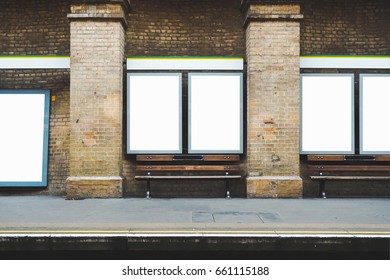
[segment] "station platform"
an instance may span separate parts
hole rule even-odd
[[[35,195],[37,196],[0,196],[0,252],[32,252],[40,251],[55,252],[73,251],[140,252],[220,252],[221,256],[226,252],[242,252],[284,254],[302,252],[310,254],[321,253],[331,253],[336,256],[345,253],[384,258],[389,255],[390,239],[390,199],[382,198],[295,199],[193,198],[154,198],[150,199],[138,198],[67,200],[63,197]]]

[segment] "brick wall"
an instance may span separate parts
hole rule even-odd
[[[299,168],[297,159],[299,155],[299,75],[299,22],[253,22],[247,30],[248,88],[248,134],[247,138],[248,144],[248,173],[255,175],[263,174],[275,176],[284,174],[299,175]]]
[[[302,6],[302,11],[304,15],[304,19],[301,26],[301,54],[304,55],[316,54],[314,55],[329,54],[347,54],[390,55],[390,22],[389,18],[390,10],[390,1],[386,0],[345,0],[341,1],[337,0],[304,0]]]
[[[102,22],[81,22],[72,22],[72,53],[71,86],[72,96],[71,100],[72,126],[72,132],[71,145],[73,150],[71,164],[71,176],[102,176],[107,173],[120,177],[119,169],[122,155],[120,148],[122,136],[122,111],[117,109],[122,105],[122,63],[123,59],[120,50],[123,46],[123,28],[120,23]]]
[[[11,54],[23,55],[30,54],[53,54],[69,55],[69,23],[66,16],[69,11],[69,0],[52,0],[48,1],[44,0],[33,0],[29,1],[17,0],[0,0],[0,55]]]
[[[0,89],[49,89],[52,96],[56,96],[55,102],[51,102],[49,137],[49,155],[48,178],[48,188],[43,191],[43,193],[61,195],[65,193],[65,183],[66,179],[69,175],[69,136],[70,132],[69,125],[69,70],[46,70],[42,69],[30,70],[0,70]],[[0,188],[0,192],[10,192],[14,193],[27,192],[31,192],[31,188],[27,189],[16,188],[8,189]],[[41,189],[37,189],[32,192],[41,192]]]
[[[240,10],[240,0],[200,0],[196,1],[186,0],[132,0],[133,9],[127,16],[129,27],[126,32],[125,56],[178,55],[217,55],[246,56],[244,17]],[[390,54],[390,29],[388,17],[390,13],[390,1],[386,0],[324,0],[302,0],[301,11],[305,16],[301,23],[300,54]],[[70,54],[70,25],[66,15],[70,12],[70,0],[59,0],[55,1],[37,0],[26,1],[18,0],[0,0],[0,55]],[[65,181],[69,174],[69,86],[69,70],[0,70],[0,88],[5,89],[27,88],[50,89],[56,100],[51,106],[50,126],[49,175],[49,186],[44,193],[61,194],[65,193]],[[124,176],[132,180],[134,173],[134,158],[124,155]],[[143,195],[144,183],[134,183],[125,191],[130,195]],[[205,188],[189,186],[184,188],[184,192],[204,193]],[[276,124],[261,124],[268,127],[270,137]],[[209,193],[218,195],[224,191],[222,187]],[[236,189],[236,194],[243,195],[240,182]],[[178,184],[173,182],[173,192],[179,190]],[[267,164],[272,167],[271,158]],[[311,191],[307,190],[306,194],[311,195]],[[166,191],[161,187],[161,194]]]
[[[208,56],[212,55],[233,56],[245,56],[245,37],[243,25],[243,16],[240,11],[240,0],[216,0],[212,1],[206,0],[132,0],[133,10],[128,16],[129,26],[127,34],[126,56],[135,56],[139,55],[144,56],[181,56],[185,55],[194,56],[199,55]]]
[[[247,174],[247,191],[249,197],[302,197],[302,182],[299,176],[299,55],[300,24],[298,20],[301,16],[299,5],[264,5],[250,4],[247,13],[246,43],[248,87],[247,96]]]
[[[72,14],[68,16],[71,20],[71,68],[70,72],[71,90],[70,116],[71,120],[70,151],[70,176],[67,180],[67,198],[104,197],[122,197],[122,135],[123,129],[122,124],[123,116],[122,112],[123,100],[123,68],[125,39],[123,13],[122,7],[118,4],[76,4],[71,7]],[[89,17],[85,21],[85,15]]]
[[[36,0],[32,1],[10,0],[0,0],[0,55],[69,55],[69,23],[66,17],[69,10],[69,1],[65,0],[52,1]],[[65,182],[69,174],[69,70],[45,69],[37,70],[0,70],[0,89],[50,89],[52,96],[56,96],[56,101],[51,103],[50,121],[49,148],[48,189],[30,189],[16,188],[8,189],[0,188],[0,192],[19,193],[23,192],[30,193],[43,193],[61,195],[65,193]]]

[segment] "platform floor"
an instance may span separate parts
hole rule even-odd
[[[0,196],[0,250],[52,250],[77,249],[81,248],[103,250],[182,250],[264,250],[268,251],[283,250],[315,250],[320,247],[324,250],[377,250],[386,251],[390,240],[390,199],[383,198],[335,199],[246,199],[239,198],[227,199],[193,199],[185,198],[165,199],[155,198],[149,199],[137,198],[66,200],[62,196]]]

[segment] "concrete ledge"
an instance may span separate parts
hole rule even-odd
[[[69,177],[66,182],[67,183],[66,190],[66,199],[73,199],[96,198],[121,198],[123,195],[123,183],[124,179],[119,176],[109,176],[107,177]]]
[[[240,236],[234,237],[224,236],[220,237],[216,236],[204,236],[182,237],[178,236],[170,237],[140,237],[128,235],[120,236],[80,236],[76,237],[64,236],[23,236],[13,237],[0,235],[0,253],[5,251],[10,252],[25,251],[68,251],[72,250],[83,251],[97,250],[102,251],[133,251],[137,252],[144,251],[189,251],[193,252],[202,250],[215,251],[235,251],[280,252],[306,252],[312,253],[327,252],[340,253],[344,252],[357,253],[367,253],[371,252],[387,254],[389,250],[389,238],[379,237],[362,238],[354,237],[316,237],[306,236],[300,237],[290,236],[286,237],[282,236],[264,236],[252,237]]]
[[[252,177],[247,177],[247,197],[252,198],[301,198],[303,194],[303,186],[302,179],[298,176],[254,176]]]
[[[75,4],[71,5],[71,12],[67,16],[70,21],[78,20],[99,21],[120,21],[124,28],[127,28],[128,24],[126,18],[126,14],[128,10],[125,5],[120,5],[124,3],[123,1],[114,1],[116,2],[102,3],[97,3],[93,4],[91,3],[87,3]]]

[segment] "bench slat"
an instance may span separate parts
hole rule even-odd
[[[203,160],[206,161],[240,161],[240,156],[238,155],[204,155]]]
[[[238,165],[137,165],[136,168],[137,171],[238,171],[240,170],[240,166]]]
[[[307,157],[308,161],[344,161],[345,159],[344,155],[308,155]]]
[[[152,156],[146,155],[137,155],[136,157],[136,161],[172,161],[173,159],[173,155],[150,155]]]
[[[378,161],[382,162],[385,161],[390,161],[390,155],[308,155],[307,158],[308,161],[318,161],[320,162],[325,161],[323,162],[330,161],[375,161],[373,162]]]
[[[152,175],[135,175],[134,179],[145,180],[147,183],[146,198],[151,198],[151,181],[156,180],[179,179],[177,180],[198,179],[208,179],[212,180],[217,179],[225,181],[226,194],[226,198],[230,198],[229,179],[241,179],[242,175],[229,175],[230,171],[241,171],[240,160],[240,155],[215,155],[182,154],[178,155],[136,155],[136,160],[138,164],[136,166],[136,171],[145,172]],[[184,173],[174,173],[178,175],[169,175],[170,171],[180,171]],[[197,174],[199,175],[186,174],[187,172],[195,173],[199,171],[206,175]],[[205,174],[205,171],[215,172],[210,175]]]
[[[307,170],[316,171],[390,171],[390,165],[309,165]]]
[[[210,175],[204,176],[161,176],[149,175],[151,176],[145,175],[141,175],[139,176],[135,176],[135,179],[239,179],[242,177],[239,175],[218,175],[214,176]]]
[[[375,161],[390,161],[390,155],[376,155],[375,157]]]
[[[390,155],[308,155],[307,158],[308,162],[316,162],[317,165],[308,165],[308,170],[319,172],[320,176],[310,176],[311,180],[319,180],[319,196],[325,198],[326,198],[325,185],[326,180],[339,180],[344,181],[349,180],[386,181],[390,181],[390,176],[378,176],[371,174],[365,175],[353,175],[355,173],[343,175],[327,175],[333,172],[357,172],[361,173],[366,172],[376,172],[381,171],[390,172],[390,165],[384,163],[390,161]],[[334,164],[326,164],[332,162]],[[363,162],[367,162],[365,166]],[[374,162],[378,162],[375,166]],[[322,175],[324,171],[326,175]],[[390,175],[387,173],[383,175]]]

